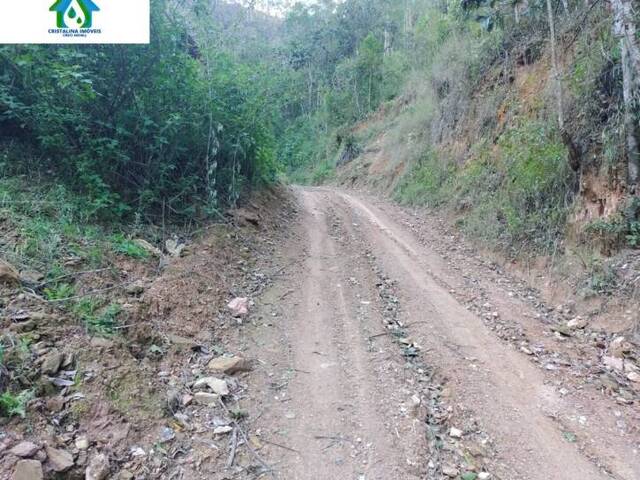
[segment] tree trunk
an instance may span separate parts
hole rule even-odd
[[[551,0],[546,0],[548,13],[548,17],[550,32],[551,51],[552,61],[552,66],[555,86],[556,94],[558,123],[560,130],[564,130],[563,98],[562,87],[557,58],[556,38],[553,11]]]
[[[385,26],[384,35],[384,56],[387,57],[391,54],[391,34],[387,28]]]
[[[310,115],[314,110],[313,107],[313,74],[311,65],[309,65],[308,70],[308,110]]]
[[[369,78],[368,97],[368,109],[370,113],[372,109],[372,82],[373,72],[370,72]]]
[[[356,109],[358,113],[358,117],[361,117],[362,113],[362,109],[361,108],[358,87],[358,81],[356,77],[354,80],[354,97],[356,104]]]
[[[638,118],[640,118],[639,98],[640,92],[640,49],[636,35],[636,26],[634,22],[632,0],[610,0],[614,16],[613,32],[620,42],[623,79],[623,98],[625,110],[624,121],[627,151],[628,169],[628,181],[631,186],[637,185],[640,173],[640,149],[638,141]]]

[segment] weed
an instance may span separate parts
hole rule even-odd
[[[44,289],[44,293],[46,298],[51,301],[56,301],[69,299],[69,298],[74,296],[75,292],[75,288],[71,284],[65,283],[61,283]]]
[[[248,418],[249,414],[247,411],[237,408],[239,409],[234,409],[230,411],[230,413],[233,419],[237,421],[240,421],[245,419]]]
[[[324,161],[316,165],[311,172],[309,176],[310,183],[314,185],[318,185],[323,183],[335,176],[335,169],[333,165],[328,161]]]
[[[587,277],[583,282],[580,290],[583,297],[587,298],[596,295],[609,295],[615,292],[618,285],[618,279],[614,270],[600,258],[596,257],[586,259],[581,259],[588,273]]]
[[[145,259],[149,257],[149,253],[143,248],[132,240],[128,239],[122,234],[116,234],[111,237],[112,248],[114,252],[127,256],[138,259]]]
[[[588,224],[584,230],[585,234],[589,236],[591,240],[601,244],[607,253],[625,244],[635,249],[640,247],[640,222],[637,218],[637,208],[632,201],[623,214],[619,214],[607,219],[598,219]]]
[[[441,159],[431,150],[428,150],[421,155],[420,159],[413,169],[402,180],[396,192],[396,197],[401,203],[413,205],[418,204],[423,204],[435,206],[445,201],[443,189],[444,184],[454,175],[454,168],[451,163]]]
[[[631,247],[636,248],[640,247],[640,222],[634,221],[629,224],[629,231],[626,236],[627,242]]]
[[[556,132],[545,125],[535,122],[525,122],[507,131],[500,139],[497,146],[480,142],[473,147],[471,159],[462,167],[457,167],[451,162],[441,158],[429,150],[420,155],[413,169],[405,177],[396,191],[397,198],[405,203],[419,203],[434,206],[447,205],[462,214],[459,225],[472,236],[494,247],[513,250],[526,244],[533,249],[541,250],[553,248],[561,234],[565,223],[572,187],[573,176],[566,162],[566,151]]]
[[[86,297],[77,302],[73,309],[74,313],[83,323],[89,332],[101,335],[110,335],[114,333],[118,323],[117,319],[122,311],[122,307],[114,303],[104,306],[102,301],[96,298]]]
[[[0,414],[5,417],[10,417],[19,416],[22,418],[26,418],[26,410],[28,402],[33,398],[33,392],[30,390],[25,390],[18,394],[17,395],[7,391],[0,395]]]
[[[584,229],[584,233],[589,236],[591,241],[601,244],[605,249],[609,250],[620,245],[623,240],[624,236],[627,231],[627,227],[622,216],[617,216],[610,219],[598,219],[587,224]]]
[[[47,272],[47,278],[51,279],[66,273],[62,266],[69,256],[88,258],[97,269],[103,259],[90,251],[101,248],[103,235],[100,228],[87,225],[81,201],[72,196],[63,187],[37,183],[28,183],[18,177],[13,179],[0,179],[0,206],[5,217],[18,234],[16,248],[4,253],[10,262],[38,271]]]

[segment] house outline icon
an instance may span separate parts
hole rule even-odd
[[[80,7],[84,16],[84,23],[79,27],[84,29],[92,27],[92,20],[93,12],[101,10],[92,0],[75,0]],[[57,28],[69,28],[65,22],[65,16],[73,0],[58,0],[50,7],[49,11],[56,12],[57,16]]]

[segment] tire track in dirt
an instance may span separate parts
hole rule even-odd
[[[382,321],[378,306],[372,300],[379,301],[371,271],[362,252],[351,251],[345,256],[345,232],[334,214],[316,196],[303,193],[299,196],[303,207],[300,236],[288,252],[296,264],[288,281],[262,299],[263,315],[269,315],[269,307],[278,311],[278,330],[272,329],[271,338],[262,331],[255,334],[263,344],[254,354],[266,364],[279,370],[282,383],[278,383],[276,402],[266,401],[258,426],[260,431],[276,432],[274,439],[265,441],[271,458],[278,458],[275,469],[281,479],[328,479],[345,478],[383,480],[397,478],[418,479],[425,464],[419,465],[422,437],[424,433],[419,421],[407,414],[397,416],[397,405],[411,396],[403,393],[403,367],[394,345],[386,339],[384,348],[372,350],[368,338],[381,329]],[[406,441],[414,451],[407,452],[399,446]],[[270,382],[257,379],[264,392]],[[287,357],[278,354],[278,344],[281,352],[290,351]],[[292,291],[300,294],[283,295]],[[405,453],[415,457],[412,461]]]
[[[466,310],[433,278],[439,273],[432,264],[424,263],[434,255],[388,217],[355,197],[341,192],[334,192],[346,208],[350,209],[366,231],[374,250],[378,252],[385,267],[398,280],[405,309],[411,316],[428,318],[427,328],[411,329],[439,358],[437,364],[448,366],[456,395],[461,403],[473,404],[475,411],[496,440],[504,467],[497,465],[502,478],[542,479],[555,478],[572,479],[609,478],[580,453],[576,447],[565,439],[553,419],[559,411],[570,408],[551,385],[547,385],[543,373],[532,365],[524,356],[510,349],[489,332],[480,319]],[[608,467],[616,478],[635,479],[640,473],[637,456],[632,446],[614,437],[604,438],[598,438],[601,462]],[[444,344],[454,348],[443,348]]]
[[[252,353],[266,368],[254,374],[252,390],[261,390],[262,395],[254,409],[262,411],[254,425],[265,443],[264,453],[271,461],[279,479],[377,479],[446,478],[436,460],[438,444],[446,444],[443,461],[463,458],[481,441],[493,479],[514,480],[599,480],[609,478],[636,480],[640,471],[633,445],[622,445],[619,438],[593,431],[600,444],[598,463],[607,466],[612,476],[600,469],[564,436],[555,416],[570,406],[547,381],[545,374],[525,357],[498,339],[477,316],[465,309],[439,281],[442,260],[384,212],[348,194],[327,188],[295,190],[302,210],[296,238],[285,247],[284,260],[289,265],[287,276],[259,301],[258,309],[264,326],[255,331]],[[405,412],[411,395],[419,394],[424,402],[431,390],[402,357],[392,335],[375,335],[385,326],[385,306],[377,295],[380,278],[375,274],[378,267],[396,282],[402,320],[411,339],[423,348],[423,360],[446,376],[445,401],[450,405],[445,422],[462,427],[462,440],[441,439],[427,446],[426,436],[432,427]]]

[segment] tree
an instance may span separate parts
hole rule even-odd
[[[359,74],[360,84],[365,86],[367,94],[367,99],[368,111],[372,110],[379,99],[379,88],[382,77],[382,67],[384,59],[384,45],[373,33],[369,33],[362,42],[359,49],[357,66]]]
[[[613,33],[619,39],[621,54],[621,63],[623,79],[624,122],[626,138],[628,169],[628,181],[631,186],[637,186],[640,174],[640,149],[638,137],[638,123],[640,119],[640,50],[636,33],[636,27],[633,12],[633,0],[610,0],[614,18]]]

